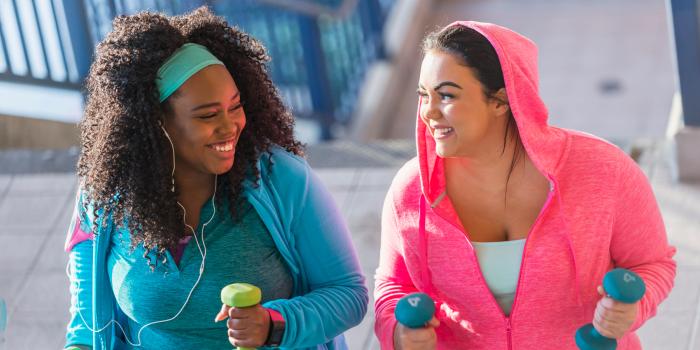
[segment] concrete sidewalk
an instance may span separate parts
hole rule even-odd
[[[7,301],[9,314],[6,349],[58,349],[62,347],[69,306],[68,283],[65,274],[67,255],[63,250],[65,234],[70,218],[76,185],[76,177],[71,173],[0,175],[0,296]],[[700,186],[677,184],[672,181],[668,155],[662,143],[651,143],[644,146],[640,163],[652,182],[666,222],[671,242],[678,247],[678,275],[672,295],[661,305],[658,315],[638,331],[646,350],[687,349],[700,350],[699,330],[700,311]],[[373,148],[372,152],[357,152],[345,168],[331,167],[318,156],[322,152],[311,150],[310,158],[318,173],[329,188],[351,228],[354,243],[360,254],[362,268],[367,276],[370,290],[374,289],[372,277],[378,260],[381,210],[384,197],[393,176],[403,161],[398,155],[410,145],[409,141],[400,147]],[[369,312],[362,324],[346,333],[352,350],[379,349],[372,329],[373,315],[371,299]],[[390,162],[380,163],[367,167],[363,156],[386,161],[390,153],[398,156]]]

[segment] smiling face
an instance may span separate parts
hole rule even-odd
[[[428,51],[424,57],[421,68],[418,92],[421,99],[419,116],[436,142],[436,153],[443,158],[452,157],[473,156],[496,149],[496,145],[502,144],[505,131],[505,125],[508,109],[507,105],[498,99],[486,97],[482,85],[476,77],[472,69],[462,64],[451,54],[439,51]]]
[[[237,142],[246,124],[246,117],[241,104],[240,93],[231,75],[223,65],[211,65],[201,70],[186,81],[168,101],[171,114],[164,120],[164,126],[171,138],[175,149],[176,173],[197,173],[209,175],[227,173],[233,165]]]

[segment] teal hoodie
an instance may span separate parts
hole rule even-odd
[[[347,227],[327,189],[303,159],[274,146],[269,154],[264,153],[256,164],[261,173],[257,187],[252,178],[243,182],[243,195],[253,206],[269,231],[293,278],[293,298],[273,300],[262,305],[281,313],[287,323],[281,347],[285,349],[347,349],[342,333],[360,322],[367,311],[368,292]],[[114,226],[110,216],[104,220],[88,206],[88,210],[80,210],[82,198],[79,193],[72,227],[68,231],[66,249],[69,253],[71,306],[71,318],[67,327],[66,344],[93,344],[94,349],[126,349],[122,331],[113,322],[102,331],[93,333],[90,329],[99,330],[114,320],[126,326],[126,317],[117,305],[110,284],[107,268],[107,257],[110,246],[110,238]],[[87,234],[93,222],[98,222],[97,235]],[[88,329],[80,315],[88,319],[92,316],[92,323]],[[82,288],[78,289],[78,280]]]

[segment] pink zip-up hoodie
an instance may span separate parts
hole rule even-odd
[[[466,21],[453,23],[475,29],[489,40],[497,52],[504,76],[509,103],[525,150],[537,168],[551,182],[549,195],[526,240],[515,298],[510,316],[506,317],[486,285],[473,248],[447,196],[443,196],[446,186],[443,161],[435,152],[435,143],[421,120],[417,118],[417,141],[418,157],[408,162],[397,174],[386,197],[383,212],[380,262],[376,275],[375,303],[376,317],[375,331],[383,349],[393,349],[394,309],[397,301],[406,294],[417,291],[427,292],[436,302],[436,317],[442,322],[437,329],[438,349],[502,350],[519,349],[577,349],[573,338],[577,329],[592,321],[596,305],[600,298],[596,288],[602,281],[604,274],[615,267],[627,268],[639,274],[646,283],[646,294],[639,303],[638,316],[630,332],[618,341],[618,350],[641,349],[641,344],[634,331],[655,314],[657,306],[665,299],[673,286],[676,264],[673,258],[676,249],[668,244],[664,224],[649,182],[634,161],[614,145],[593,136],[547,125],[548,112],[538,94],[537,48],[530,40],[508,29],[491,24]]]

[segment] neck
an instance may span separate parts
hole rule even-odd
[[[182,203],[193,203],[201,205],[214,194],[214,183],[216,179],[216,176],[212,174],[205,174],[200,172],[181,170],[177,169],[174,176],[176,185],[179,191],[178,200]]]
[[[483,147],[481,152],[475,152],[475,154],[460,157],[448,158],[445,161],[446,171],[457,173],[464,175],[481,183],[487,183],[500,184],[505,187],[505,181],[513,168],[512,175],[514,175],[516,170],[519,165],[526,161],[527,155],[521,148],[520,153],[516,163],[513,163],[516,151],[521,146],[517,143],[515,138],[508,135],[504,149],[503,144],[503,139],[496,139],[491,142],[489,147]]]

